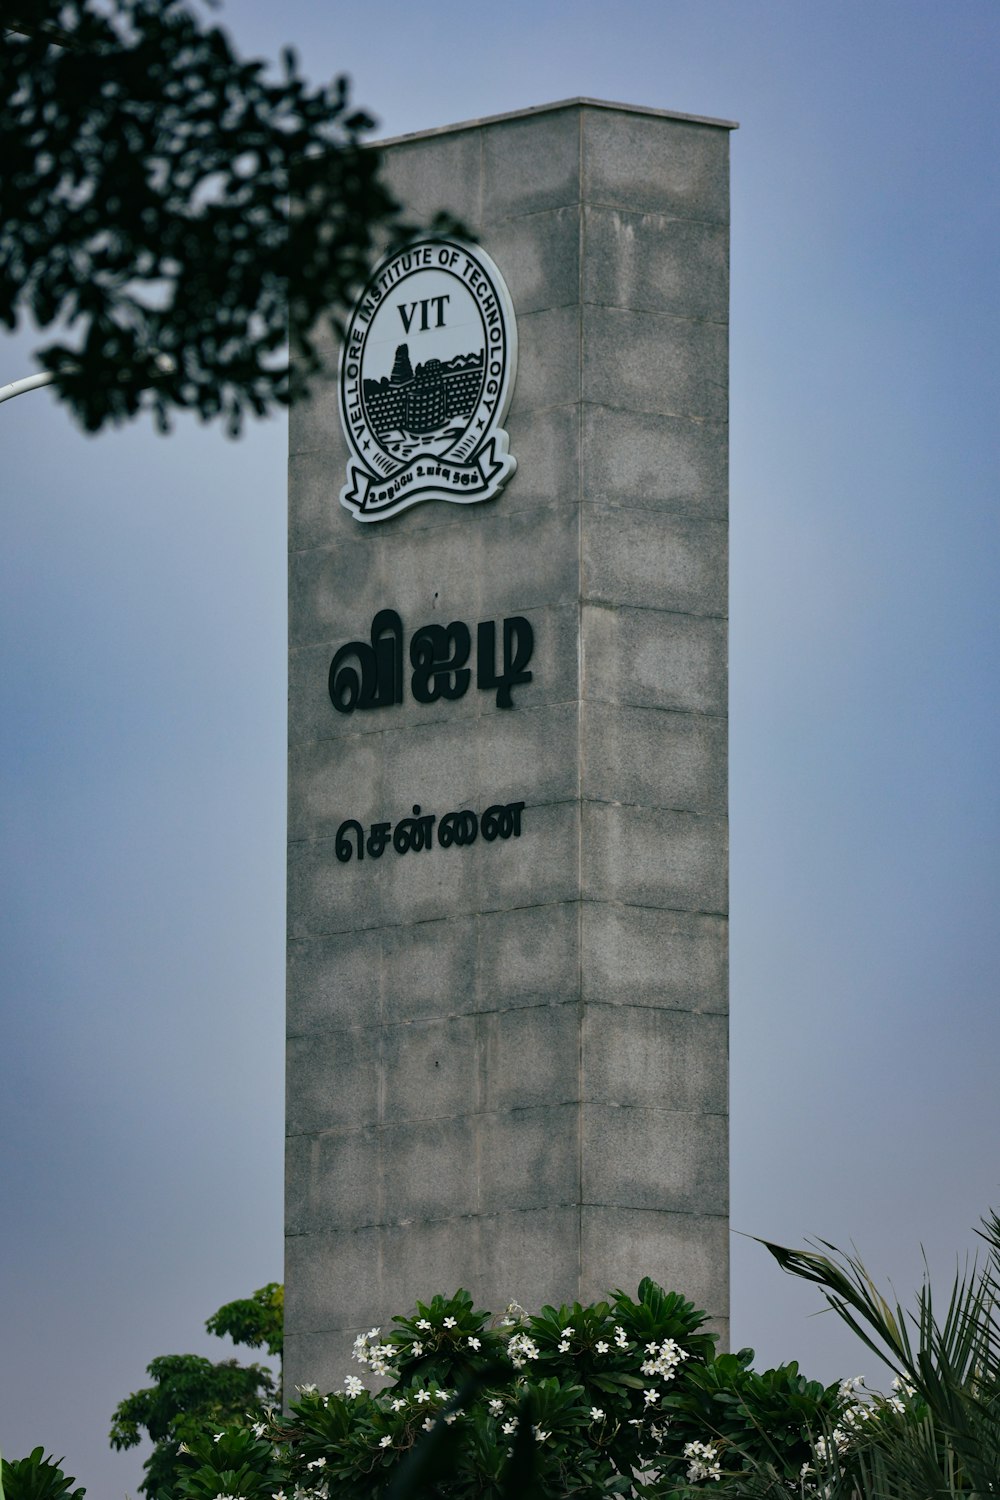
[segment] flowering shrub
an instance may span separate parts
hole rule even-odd
[[[345,1373],[343,1389],[329,1394],[301,1386],[287,1419],[271,1411],[251,1425],[192,1443],[176,1495],[179,1500],[387,1500],[431,1495],[461,1500],[471,1497],[638,1495],[657,1499],[712,1490],[764,1459],[791,1482],[813,1459],[812,1437],[834,1429],[846,1402],[839,1389],[806,1382],[794,1365],[758,1374],[749,1369],[752,1351],[716,1357],[704,1312],[646,1278],[635,1300],[619,1290],[610,1301],[544,1308],[535,1316],[512,1304],[499,1320],[476,1308],[466,1291],[421,1304],[390,1331],[373,1328],[355,1340],[354,1357],[376,1390],[358,1373]]]

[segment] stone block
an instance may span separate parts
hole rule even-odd
[[[339,539],[341,532],[339,512],[349,520],[339,503],[339,491],[345,480],[346,448],[341,452],[335,445],[323,442],[318,434],[312,449],[290,453],[288,466],[289,482],[289,551],[291,564],[297,551],[315,546],[330,545]],[[335,394],[332,413],[324,398],[315,397],[311,404],[316,410],[317,433],[325,424],[337,421]],[[358,531],[372,529],[355,526]]]
[[[574,1205],[579,1201],[579,1111],[576,1102],[499,1111],[478,1116],[479,1212],[486,1215],[502,1212],[546,1209],[551,1206]]]
[[[696,617],[655,610],[587,606],[581,611],[585,693],[588,701],[606,701],[643,707],[725,715],[727,707],[727,627],[724,618]]]
[[[533,1311],[547,1304],[559,1305],[570,1300],[579,1281],[580,1227],[580,1208],[574,1205],[551,1205],[542,1209],[505,1213],[481,1219],[480,1262],[479,1284],[472,1289],[480,1300],[479,1304],[501,1314],[512,1300]]]
[[[518,319],[518,374],[510,409],[511,424],[525,412],[577,403],[581,398],[581,375],[580,356],[581,314],[578,306],[563,306],[526,314]]]
[[[728,343],[726,326],[722,323],[692,320],[664,314],[587,304],[582,311],[583,366],[582,375],[582,399],[586,402],[683,417],[724,422],[728,415]]]
[[[384,1197],[389,1224],[412,1226],[415,1231],[429,1222],[471,1215],[478,1210],[478,1165],[476,1147],[476,1120],[471,1114],[454,1118],[408,1119],[405,1124],[385,1126],[381,1132],[384,1156]],[[452,1068],[458,1060],[456,1056],[448,1062]]]
[[[586,500],[609,500],[622,507],[666,509],[700,518],[727,520],[728,450],[726,422],[674,416],[656,412],[627,411],[617,407],[586,404],[582,410],[581,463]]]
[[[345,819],[356,818],[367,826],[380,818],[390,789],[394,789],[394,782],[386,783],[384,776],[384,748],[386,737],[378,734],[355,734],[347,738],[300,741],[291,746],[288,761],[288,836],[291,840],[332,837]]]
[[[483,131],[483,187],[482,210],[484,223],[493,226],[504,219],[572,205],[580,202],[580,118],[578,110],[571,108],[502,121]]]
[[[418,1301],[429,1302],[436,1293],[449,1295],[464,1285],[474,1296],[481,1295],[483,1223],[475,1216],[461,1216],[422,1222],[417,1234],[414,1225],[390,1225],[381,1231],[381,1257],[379,1271],[384,1310],[375,1321],[388,1325],[390,1314],[412,1311]]]
[[[587,1205],[581,1210],[582,1261],[581,1298],[589,1301],[619,1287],[634,1297],[640,1281],[647,1274],[668,1291],[676,1291],[720,1321],[729,1314],[728,1281],[729,1247],[728,1219],[723,1215],[669,1213]]]
[[[585,210],[584,229],[586,247],[582,296],[585,302],[726,323],[728,315],[728,226],[655,214],[630,213],[619,209],[588,206]]]
[[[484,1109],[498,1112],[575,1103],[580,1097],[580,1012],[574,996],[567,1003],[491,1011],[480,1016],[480,1095]]]
[[[585,852],[581,883],[585,899],[614,901],[675,910],[724,914],[727,910],[727,831],[725,819],[683,812],[587,802],[582,809],[582,830]]]
[[[575,605],[579,595],[579,513],[575,507],[535,505],[504,516],[496,511],[484,516],[484,524],[480,529],[480,553],[477,560],[483,583],[483,614],[485,618],[522,614],[545,607]]]
[[[384,1230],[377,1225],[362,1228],[286,1236],[285,1259],[285,1332],[292,1337],[331,1329],[372,1326],[384,1317],[383,1288],[380,1266]],[[343,1373],[359,1373],[356,1365]]]
[[[381,736],[384,768],[384,816],[392,817],[391,808],[400,809],[396,816],[409,815],[415,803],[440,818],[449,811],[478,806],[481,800],[480,760],[483,735],[479,719],[442,718],[426,723],[417,723],[387,731]],[[340,741],[346,760],[354,754],[354,742]]]
[[[479,920],[474,914],[381,929],[383,1012],[387,1024],[471,1013],[479,1008],[477,988],[477,941]]]
[[[474,846],[479,866],[479,910],[482,914],[531,904],[547,906],[577,898],[579,889],[577,862],[580,836],[580,807],[576,800],[534,806],[529,803],[522,815],[522,838],[485,844],[481,841]]]
[[[289,843],[287,862],[288,937],[290,941],[325,937],[382,925],[381,888],[379,868],[372,869],[372,861],[341,863],[336,859],[334,838]]]
[[[381,1118],[385,1123],[443,1119],[471,1115],[481,1104],[482,1094],[478,1042],[479,1019],[474,1016],[453,1016],[387,1025],[384,1035],[382,1062]]]
[[[482,241],[483,247],[501,269],[518,318],[539,310],[578,304],[580,297],[580,247],[581,211],[578,203],[501,221],[486,227]]]
[[[380,600],[388,596],[390,585],[385,575],[384,539],[376,535],[368,545],[357,547],[341,526],[337,541],[330,545],[314,546],[294,552],[290,557],[289,638],[293,650],[320,642],[341,644],[356,639],[368,642],[373,615],[382,605],[378,603],[366,619],[360,617],[359,602],[367,599]],[[356,530],[369,530],[352,522],[333,495],[332,501]]]
[[[284,1212],[285,1231],[287,1235],[300,1235],[308,1233],[313,1226],[313,1157],[317,1142],[315,1137],[303,1135],[287,1136],[285,1141]]]
[[[501,618],[506,615],[575,602],[578,596],[577,539],[577,513],[566,506],[533,505],[512,513],[487,506],[469,507],[465,525],[426,529],[412,537],[382,586],[384,600],[400,613],[408,633],[420,625],[461,619],[471,627],[475,651],[475,626],[478,619]]]
[[[338,416],[338,393],[339,347],[331,336],[328,326],[318,328],[316,336],[317,351],[322,361],[322,368],[311,377],[308,393],[291,408],[289,422],[289,453],[296,458],[314,451],[332,457],[347,454],[347,447]]]
[[[437,133],[430,137],[399,141],[382,155],[384,178],[389,188],[406,206],[408,216],[419,222],[429,222],[439,210],[449,213],[475,231],[480,223],[481,192],[480,169],[482,146],[481,131],[473,127],[468,129]]]
[[[582,1198],[588,1204],[676,1213],[725,1214],[728,1208],[728,1125],[725,1115],[608,1106],[587,1103],[582,1106]]]
[[[436,919],[449,913],[489,912],[529,904],[547,904],[572,899],[577,895],[576,851],[579,834],[579,805],[575,802],[528,805],[522,815],[522,836],[486,843],[480,838],[473,846],[441,848],[415,855],[383,857],[378,875],[381,921],[402,924]]]
[[[723,521],[693,519],[658,510],[641,510],[600,502],[584,505],[582,512],[582,593],[586,602],[671,611],[685,614],[726,616],[728,612],[727,527]]]
[[[656,1008],[590,1003],[583,1017],[583,1098],[588,1102],[638,1109],[726,1115],[728,1107],[728,1028],[726,1016]]]
[[[589,799],[723,815],[727,806],[727,720],[718,717],[656,709],[641,709],[602,702],[586,704],[583,713],[583,796]]]
[[[286,1051],[286,1133],[290,1136],[301,1134],[314,1135],[324,1130],[353,1127],[378,1119],[381,1041],[381,1028],[359,1028],[311,1036],[296,1036],[288,1039]]]
[[[637,112],[587,108],[582,112],[583,138],[583,198],[589,204],[599,204],[641,212],[666,213],[686,218],[714,222],[729,222],[728,133],[712,125],[666,120]]]
[[[590,1004],[662,1007],[725,1014],[728,1008],[727,918],[605,902],[584,902],[581,906],[581,995]]]
[[[575,987],[580,965],[579,904],[576,900],[558,904],[522,906],[483,914],[477,920],[477,985],[479,1009],[486,1011],[567,1000]]]
[[[383,953],[386,934],[376,930],[343,933],[333,937],[289,943],[286,988],[287,997],[286,1010],[288,1036],[308,1036],[323,1032],[376,1025],[381,1021],[381,987],[385,964]]]
[[[385,1216],[384,1155],[382,1134],[373,1123],[364,1128],[351,1127],[327,1131],[310,1140],[312,1166],[307,1226],[310,1233],[353,1230],[381,1223]]]
[[[491,715],[479,722],[478,751],[479,785],[495,804],[524,800],[532,805],[550,802],[562,802],[578,796],[579,714],[575,703],[561,703]]]
[[[511,450],[519,466],[502,493],[504,510],[511,515],[522,509],[532,509],[541,504],[552,503],[576,505],[579,498],[580,407],[576,402],[562,406],[553,406],[512,414],[507,424]]]
[[[317,1332],[289,1332],[287,1316],[283,1352],[284,1386],[287,1400],[292,1399],[297,1387],[313,1383],[323,1393],[336,1391],[343,1393],[345,1377],[350,1374],[362,1374],[360,1367],[352,1358],[353,1339],[361,1332],[367,1332],[369,1325],[340,1329],[327,1329]]]

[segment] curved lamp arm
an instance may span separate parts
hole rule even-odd
[[[54,372],[45,371],[35,375],[23,378],[0,387],[0,403],[25,392],[51,383],[55,378]]]

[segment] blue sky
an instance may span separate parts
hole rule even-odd
[[[740,120],[732,145],[732,1222],[735,1230],[799,1244],[810,1234],[857,1247],[904,1294],[920,1277],[920,1244],[945,1278],[998,1189],[998,742],[997,159],[996,93],[1000,16],[994,0],[677,0],[479,5],[230,0],[221,17],[245,53],[273,58],[291,42],[315,81],[346,70],[387,135],[581,95]],[[84,439],[48,392],[35,392],[1,408],[0,729],[3,1018],[0,1444],[11,1455],[45,1443],[94,1495],[134,1494],[142,1455],[111,1455],[105,1439],[111,1411],[160,1352],[224,1352],[201,1328],[214,1308],[281,1274],[285,638],[285,424],[262,423],[237,443],[186,422],[165,440],[144,426]],[[733,1238],[733,1341],[828,1379],[873,1368],[803,1287],[785,1278],[752,1240]],[[3,340],[1,383],[32,370],[29,333]]]

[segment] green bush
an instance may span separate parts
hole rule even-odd
[[[760,1374],[751,1369],[752,1350],[716,1357],[704,1311],[646,1278],[634,1299],[619,1290],[610,1301],[544,1308],[534,1316],[513,1305],[500,1320],[476,1308],[466,1291],[421,1304],[387,1333],[374,1328],[355,1342],[355,1357],[379,1387],[369,1390],[360,1375],[347,1376],[344,1390],[327,1394],[302,1386],[287,1419],[271,1412],[245,1428],[204,1435],[188,1443],[176,1496],[181,1500],[240,1496],[247,1500],[399,1500],[416,1496],[456,1500],[576,1496],[584,1500],[630,1494],[658,1499],[692,1494],[709,1481],[719,1487],[765,1465],[791,1483],[813,1457],[813,1438],[837,1424],[846,1403],[841,1389],[807,1382],[794,1364]]]
[[[65,1475],[59,1466],[63,1461],[45,1457],[43,1448],[39,1445],[26,1457],[19,1460],[3,1460],[0,1469],[2,1480],[0,1487],[0,1500],[82,1500],[86,1492],[83,1487],[73,1489],[76,1479]]]

